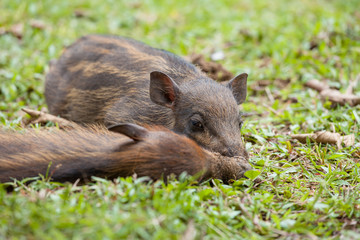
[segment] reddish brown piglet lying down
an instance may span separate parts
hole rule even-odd
[[[29,177],[35,177],[41,174],[45,176],[47,172],[53,181],[64,182],[74,182],[78,179],[85,181],[89,180],[94,176],[112,179],[118,177],[132,176],[135,172],[138,176],[147,176],[154,180],[174,174],[178,177],[183,171],[191,175],[201,173],[200,181],[212,178],[217,178],[227,182],[232,179],[237,179],[242,177],[245,171],[252,168],[245,157],[228,157],[207,151],[200,147],[196,143],[185,136],[179,135],[162,127],[152,127],[146,128],[133,124],[121,124],[113,127],[109,131],[104,127],[95,126],[88,128],[80,127],[67,131],[56,130],[52,132],[44,131],[29,131],[25,133],[5,132],[0,132],[0,182],[7,182],[16,179],[20,180]]]

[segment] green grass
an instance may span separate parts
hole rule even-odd
[[[0,186],[0,239],[117,239],[127,237],[131,239],[181,239],[186,233],[198,239],[314,239],[318,238],[341,239],[360,239],[360,132],[360,106],[354,107],[345,106],[332,108],[330,102],[321,102],[317,93],[304,87],[304,82],[311,79],[326,79],[331,86],[340,88],[344,92],[349,84],[360,72],[360,13],[358,0],[246,1],[227,0],[223,1],[167,1],[163,0],[133,1],[37,1],[1,0],[0,5],[0,28],[7,30],[19,22],[24,25],[21,40],[10,34],[0,35],[0,128],[18,128],[22,114],[19,110],[25,106],[35,109],[46,107],[43,94],[44,78],[50,60],[59,56],[63,48],[81,36],[92,33],[103,33],[127,36],[143,41],[155,47],[166,49],[183,56],[196,52],[208,57],[215,51],[223,51],[226,57],[219,62],[234,73],[249,72],[249,88],[248,101],[242,106],[242,110],[254,114],[247,119],[242,131],[246,140],[252,163],[259,173],[260,184],[246,178],[225,186],[217,180],[199,185],[191,178],[182,177],[179,181],[173,180],[166,185],[161,181],[149,184],[139,179],[118,179],[114,182],[99,179],[93,184],[76,186],[39,180],[27,186],[20,182],[15,183],[15,191],[9,194]],[[288,138],[290,133],[308,133],[320,130],[334,130],[343,135],[355,133],[356,144],[351,147],[339,149],[335,146],[323,144],[301,144]],[[45,28],[40,30],[30,26],[33,19],[44,21]],[[269,80],[271,85],[258,89],[258,80]],[[74,11],[82,11],[85,16],[81,18],[75,17]],[[286,86],[279,86],[279,80],[290,80]],[[354,92],[360,95],[360,83]]]

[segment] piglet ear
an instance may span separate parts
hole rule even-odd
[[[178,86],[169,76],[164,73],[158,71],[154,71],[150,73],[150,98],[154,103],[173,109],[175,100],[179,97],[179,95],[180,91]]]
[[[247,89],[247,80],[248,74],[244,73],[241,74],[235,77],[227,83],[227,87],[229,87],[232,91],[235,98],[238,104],[239,104],[243,103],[246,99]]]
[[[119,124],[108,127],[108,130],[114,132],[120,133],[127,136],[135,141],[140,141],[145,139],[149,132],[147,129],[138,125],[129,123],[122,123],[124,124]]]

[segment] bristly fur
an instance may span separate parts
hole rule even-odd
[[[80,127],[67,131],[56,130],[52,131],[28,131],[24,133],[17,133],[0,131],[0,182],[7,182],[14,178],[19,180],[28,177],[34,177],[40,174],[45,176],[47,172],[54,181],[66,182],[67,181],[74,182],[78,179],[88,181],[93,176],[109,178],[132,176],[135,172],[138,176],[148,176],[154,180],[174,174],[178,176],[183,172],[193,175],[202,171],[202,179],[214,177],[226,180],[237,178],[251,166],[243,158],[240,162],[238,158],[228,158],[224,161],[223,156],[219,156],[202,149],[194,142],[186,137],[174,133],[162,127],[153,127],[148,129],[145,137],[139,141],[135,141],[121,134],[112,132],[100,126],[90,126],[86,127]]]
[[[107,126],[126,122],[141,125],[161,125],[178,133],[185,134],[203,147],[227,156],[248,156],[243,146],[239,129],[240,121],[238,106],[246,97],[246,82],[247,74],[242,74],[235,78],[226,86],[218,83],[209,78],[195,66],[181,58],[167,51],[156,49],[134,40],[122,37],[94,35],[90,35],[81,38],[66,49],[60,59],[52,63],[46,78],[45,94],[50,113],[83,124],[98,122]],[[192,117],[197,114],[202,117],[204,132],[191,131]],[[152,72],[154,77],[154,86],[150,85]],[[160,92],[160,96],[151,92]]]

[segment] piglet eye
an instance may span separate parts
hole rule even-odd
[[[204,130],[204,127],[202,123],[198,120],[191,120],[192,130],[195,131],[199,132]]]

